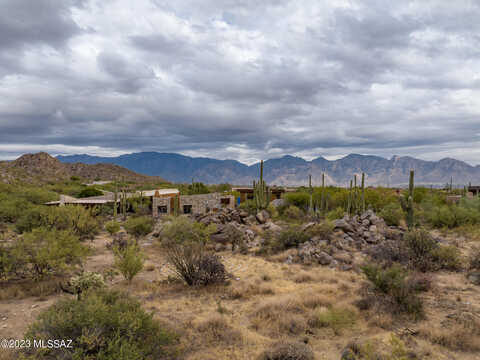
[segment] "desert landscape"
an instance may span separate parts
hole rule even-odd
[[[434,189],[415,186],[412,170],[409,189],[369,188],[360,174],[349,189],[327,186],[290,189],[278,199],[271,200],[271,190],[263,181],[263,165],[258,179],[251,188],[253,197],[235,205],[184,214],[189,207],[178,206],[189,199],[218,191],[220,186],[206,186],[200,183],[179,185],[180,191],[171,198],[177,204],[165,214],[151,215],[152,199],[121,195],[150,185],[172,190],[174,184],[154,184],[159,179],[144,177],[141,182],[97,181],[101,185],[82,185],[90,179],[81,179],[66,171],[62,181],[41,180],[37,173],[32,177],[38,182],[1,184],[1,248],[0,331],[4,339],[72,339],[74,348],[34,348],[1,349],[1,359],[174,359],[477,359],[480,348],[480,231],[480,198],[466,189]],[[59,162],[43,154],[28,156],[9,164],[12,174],[34,174],[43,162]],[[82,200],[98,199],[93,190],[104,193],[113,188],[118,201],[101,205],[61,204],[55,201],[63,193]],[[222,194],[240,199],[239,193],[222,184]]]

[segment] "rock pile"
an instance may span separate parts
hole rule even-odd
[[[317,236],[306,242],[301,244],[296,255],[291,255],[287,262],[299,262],[307,264],[317,263],[334,267],[339,267],[346,270],[350,269],[355,264],[357,260],[361,261],[363,254],[367,249],[388,239],[398,239],[402,237],[403,230],[387,226],[382,218],[376,216],[373,211],[369,210],[361,215],[352,217],[346,216],[335,221],[335,229],[333,233],[323,238]],[[307,223],[303,228],[306,232],[309,227]]]

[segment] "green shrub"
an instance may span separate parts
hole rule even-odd
[[[327,219],[330,220],[334,220],[343,218],[344,214],[345,216],[345,211],[343,207],[338,207],[333,210],[329,211],[326,216]]]
[[[254,215],[258,212],[257,211],[256,205],[254,200],[246,200],[239,205],[239,209],[242,210],[246,211],[249,215]]]
[[[69,283],[74,293],[77,294],[78,299],[80,299],[82,293],[85,293],[90,290],[99,289],[105,287],[105,283],[102,275],[98,273],[92,272],[83,272],[82,274],[75,276],[70,279]]]
[[[432,253],[438,246],[437,242],[433,239],[429,232],[423,229],[414,229],[404,234],[404,241],[409,251],[411,265],[415,268],[423,272],[431,270],[434,267]]]
[[[313,320],[313,325],[320,327],[328,327],[332,329],[335,335],[340,335],[344,329],[352,327],[355,323],[357,318],[357,314],[354,310],[344,307],[330,307],[325,311],[319,310],[317,311]]]
[[[16,230],[21,233],[31,231],[38,227],[45,227],[49,229],[66,230],[72,231],[82,239],[91,238],[98,233],[99,227],[98,222],[91,210],[86,209],[82,206],[68,205],[70,206],[54,207],[36,206],[29,209],[19,218],[16,224]]]
[[[5,196],[0,196],[0,221],[3,222],[15,223],[22,215],[26,211],[32,206],[25,200],[21,199],[9,198]]]
[[[108,234],[112,235],[116,233],[120,230],[120,226],[119,223],[114,220],[110,221],[105,224],[105,229],[110,233]]]
[[[163,228],[161,234],[164,241],[168,242],[172,241],[177,243],[196,242],[204,244],[209,241],[210,237],[216,230],[216,226],[212,224],[208,226],[194,221],[186,217],[182,216],[173,218],[171,221],[166,223]]]
[[[23,352],[24,357],[29,360],[66,359],[127,360],[168,359],[176,358],[172,346],[175,342],[176,336],[143,310],[140,303],[123,293],[110,291],[98,291],[90,293],[80,300],[62,300],[40,314],[34,324],[30,326],[25,338],[40,340],[58,339],[73,340],[71,348],[36,349],[32,347]]]
[[[392,226],[396,226],[400,225],[400,222],[403,217],[403,212],[399,204],[397,203],[391,203],[389,204],[388,204],[380,211],[379,216],[382,217],[385,221],[387,225]]]
[[[335,223],[332,221],[327,219],[318,224],[317,224],[308,230],[308,235],[311,237],[318,236],[322,238],[323,239],[327,238],[328,236],[332,234],[335,228]]]
[[[81,244],[77,236],[68,231],[51,230],[44,228],[37,228],[30,232],[24,234],[23,238],[18,239],[11,251],[13,258],[22,262],[24,267],[22,271],[36,278],[43,277],[50,274],[67,271],[76,265],[80,264],[87,254],[89,250]]]
[[[289,205],[283,212],[283,216],[288,220],[301,220],[304,216],[305,215],[303,211],[299,208],[293,205]]]
[[[154,222],[152,218],[148,216],[143,216],[139,217],[132,217],[125,221],[124,226],[125,230],[130,234],[137,238],[148,234],[153,231]]]
[[[409,314],[418,319],[424,316],[423,302],[417,295],[420,289],[407,279],[407,272],[398,265],[394,265],[389,268],[383,269],[377,265],[364,265],[362,269],[368,280],[372,283],[373,289],[377,294],[371,301],[375,300],[378,301],[384,299],[385,308],[395,313],[396,311]]]
[[[435,268],[448,270],[455,271],[460,270],[462,266],[460,250],[457,247],[449,245],[451,246],[440,246],[433,250],[432,253],[433,262],[435,263]]]
[[[115,262],[114,265],[120,272],[128,282],[131,282],[136,275],[143,269],[145,258],[138,245],[134,243],[130,243],[128,246],[122,249],[116,247],[113,249],[115,258]]]
[[[283,250],[292,247],[297,247],[301,244],[309,240],[309,235],[301,230],[301,226],[297,225],[291,225],[286,229],[280,232],[277,237],[277,241]]]
[[[307,210],[309,206],[310,200],[310,196],[308,193],[304,192],[291,192],[293,193],[289,193],[285,194],[285,200],[288,205],[297,207],[298,208],[305,210]]]
[[[84,198],[98,196],[102,196],[103,194],[103,192],[94,187],[86,187],[86,188],[80,191],[77,196],[79,198]]]

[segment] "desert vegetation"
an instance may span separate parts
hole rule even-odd
[[[411,185],[408,189],[368,188],[360,175],[346,188],[326,186],[299,188],[272,203],[263,178],[254,184],[255,198],[244,202],[237,208],[208,213],[152,218],[148,212],[149,202],[134,196],[116,212],[111,207],[45,206],[46,202],[58,200],[60,194],[94,194],[78,177],[38,187],[31,184],[0,185],[0,333],[7,338],[40,339],[73,339],[74,348],[1,350],[0,359],[214,359],[457,359],[474,360],[480,350],[480,245],[479,240],[480,200],[461,191],[424,188]],[[210,186],[194,182],[178,186],[183,194],[200,194],[219,190],[232,193],[229,184]],[[103,184],[96,189],[115,191],[119,184]],[[447,202],[447,196],[457,192],[460,196],[457,202]],[[129,188],[143,190],[145,184],[129,183]]]

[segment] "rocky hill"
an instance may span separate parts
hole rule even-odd
[[[480,166],[473,166],[458,160],[447,158],[437,161],[426,161],[407,156],[403,157],[394,156],[390,159],[375,156],[352,154],[332,162],[320,156],[310,162],[298,157],[289,156],[265,161],[265,177],[269,184],[293,186],[306,185],[308,180],[308,175],[312,174],[313,185],[319,185],[321,180],[321,174],[325,172],[328,185],[346,186],[354,174],[366,173],[367,179],[367,185],[378,186],[403,186],[407,184],[409,169],[415,169],[416,173],[415,178],[416,184],[443,186],[453,178],[454,185],[461,186],[469,183],[476,184],[480,183]],[[86,155],[58,156],[58,159],[64,163],[79,162],[90,164],[111,163],[119,165],[140,173],[160,176],[172,182],[189,182],[193,179],[207,183],[230,183],[238,185],[248,185],[259,176],[259,163],[249,166],[233,160],[220,160],[208,158],[195,158],[177,154],[148,152],[123,155],[118,157],[98,157]]]
[[[106,180],[123,179],[127,181],[144,182],[166,182],[160,177],[151,176],[139,174],[120,166],[112,164],[94,164],[72,163],[64,163],[46,153],[42,152],[34,154],[26,154],[13,161],[4,161],[0,162],[0,182],[11,183],[17,181],[32,183],[42,183],[70,179],[73,175],[88,181],[96,179]]]

